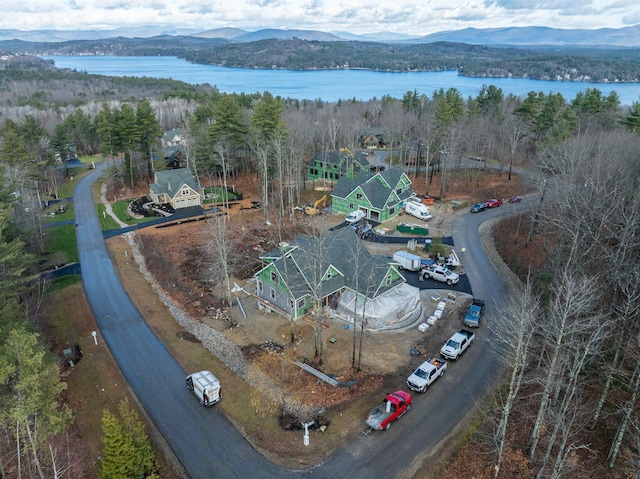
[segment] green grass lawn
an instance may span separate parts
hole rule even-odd
[[[52,204],[48,207],[43,210],[42,223],[51,223],[69,220],[74,218],[73,203],[71,202],[60,203]],[[66,206],[66,210],[63,214],[58,212],[62,203]]]
[[[216,203],[221,203],[225,201],[232,201],[238,199],[238,197],[235,193],[226,191],[223,187],[212,187],[204,189],[205,195],[215,195],[215,197],[203,200],[203,203],[207,204]]]
[[[113,204],[112,205],[112,210],[119,219],[130,226],[150,221],[159,217],[132,218],[129,214],[128,207],[131,201],[132,200],[120,200]],[[106,209],[104,205],[99,203],[95,206],[97,207],[98,217],[102,230],[106,230],[117,229],[121,227],[110,215],[106,214]]]
[[[49,257],[57,257],[61,258],[63,254],[65,261],[60,261],[64,263],[78,262],[78,253],[75,232],[75,224],[67,225],[57,226],[44,230],[45,251]]]

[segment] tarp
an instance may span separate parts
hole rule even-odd
[[[336,309],[337,315],[352,324],[355,311],[357,325],[361,324],[363,317],[363,307],[367,328],[375,330],[393,329],[402,323],[416,321],[420,316],[422,311],[419,289],[404,282],[374,299],[367,299],[359,294],[356,301],[356,294],[351,290],[346,290],[341,296]]]

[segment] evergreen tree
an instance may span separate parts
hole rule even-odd
[[[153,176],[152,147],[156,144],[162,133],[161,129],[154,110],[148,100],[144,100],[138,104],[136,111],[137,127],[139,148],[145,160],[147,167],[147,179],[151,180]]]
[[[103,435],[102,440],[103,448],[100,465],[100,477],[103,479],[121,479],[130,477],[130,464],[132,463],[133,449],[131,442],[131,438],[124,433],[122,424],[117,417],[107,410],[104,410],[102,420],[102,427]]]
[[[105,479],[136,479],[142,477],[156,477],[154,472],[157,468],[155,455],[150,442],[144,430],[144,426],[135,412],[129,405],[127,401],[123,400],[119,404],[117,417],[106,409],[103,413],[102,423],[103,435],[102,441],[103,445],[103,450],[100,468],[100,478]]]
[[[231,147],[238,147],[244,143],[248,132],[248,128],[244,120],[240,104],[236,100],[234,96],[230,95],[225,95],[218,101],[213,110],[215,121],[211,126],[209,130],[211,139],[214,143],[221,142],[228,144]]]
[[[621,120],[621,123],[627,127],[631,131],[635,133],[640,133],[640,102],[633,102],[626,117]]]
[[[115,113],[105,102],[95,119],[96,129],[100,144],[99,151],[105,156],[113,159],[119,146],[117,134],[117,128],[115,118]]]
[[[262,138],[268,142],[272,141],[278,133],[282,131],[285,127],[281,117],[284,110],[284,105],[281,100],[273,97],[269,92],[265,92],[262,97],[257,103],[254,109],[251,119],[251,123],[254,129]]]

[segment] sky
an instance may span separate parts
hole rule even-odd
[[[0,29],[37,30],[110,30],[120,27],[138,27],[148,25],[174,27],[199,31],[227,27],[253,31],[265,28],[316,30],[327,32],[342,31],[358,34],[389,32],[421,36],[436,32],[468,28],[492,28],[518,26],[540,26],[575,29],[618,28],[640,24],[640,0],[480,0],[473,2],[460,0],[24,0],[0,0]]]

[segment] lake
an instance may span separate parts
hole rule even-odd
[[[459,76],[456,72],[418,72],[396,73],[365,70],[331,70],[309,71],[273,70],[230,68],[190,63],[180,58],[159,56],[151,57],[85,56],[42,56],[55,61],[56,66],[96,74],[119,76],[170,78],[192,84],[210,84],[225,93],[260,93],[268,91],[275,96],[286,98],[315,100],[320,99],[326,102],[355,99],[361,101],[381,98],[386,95],[400,99],[407,91],[414,91],[431,97],[434,91],[454,87],[458,89],[464,98],[476,96],[483,84],[494,85],[502,89],[505,95],[512,94],[523,97],[531,91],[550,93],[561,93],[568,103],[575,98],[576,94],[589,88],[596,88],[606,95],[616,90],[622,104],[627,106],[636,101],[640,101],[640,83],[602,83],[568,82],[498,78],[479,78]]]

